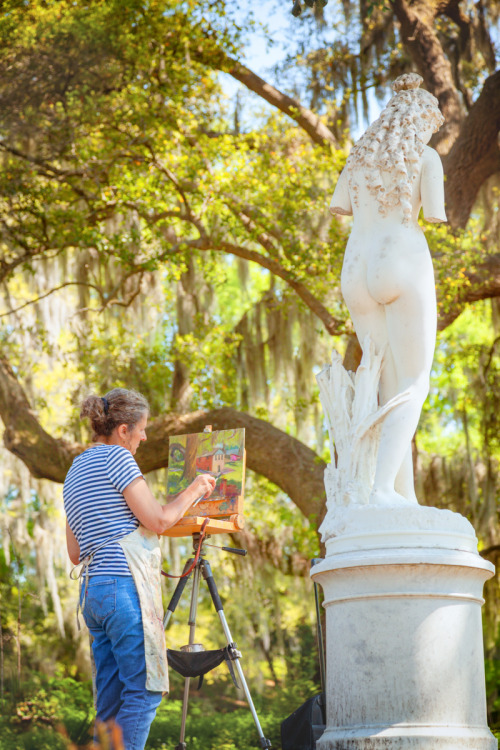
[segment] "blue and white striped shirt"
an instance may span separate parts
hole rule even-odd
[[[142,474],[132,454],[125,447],[98,443],[75,458],[65,480],[63,489],[64,505],[69,525],[79,544],[81,560],[100,544],[116,536],[123,537],[135,530],[140,524],[128,506],[122,493],[131,482]],[[97,551],[89,568],[89,574],[131,575],[124,553],[117,540]]]

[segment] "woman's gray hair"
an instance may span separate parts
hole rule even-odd
[[[149,415],[149,406],[145,397],[136,391],[120,388],[114,388],[102,397],[95,395],[89,395],[81,405],[80,418],[89,417],[92,429],[94,440],[100,437],[108,437],[119,424],[126,424],[130,430],[145,416]]]

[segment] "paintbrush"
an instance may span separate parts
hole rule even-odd
[[[206,493],[205,493],[199,497],[192,505],[191,507],[194,507],[201,501],[205,498]],[[218,474],[214,476],[217,484],[218,477],[219,479],[222,474],[222,472],[219,472]],[[215,488],[216,484],[214,487],[214,491],[215,489]],[[209,472],[205,472],[203,473],[207,473]]]

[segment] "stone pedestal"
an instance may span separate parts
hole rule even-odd
[[[327,541],[327,557],[312,569],[313,578],[324,588],[326,615],[327,669],[327,728],[317,745],[318,750],[466,750],[496,750],[497,742],[487,727],[481,611],[483,583],[495,572],[493,566],[478,556],[475,535],[469,523],[458,514],[426,508],[383,509],[366,506],[354,509],[343,533]]]

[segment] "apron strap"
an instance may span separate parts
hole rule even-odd
[[[79,580],[78,599],[76,609],[76,619],[78,631],[80,631],[81,627],[79,617],[79,613],[84,609],[87,592],[89,575],[88,569],[93,559],[93,553],[87,556],[79,563],[70,570],[69,577],[73,580]],[[82,577],[85,576],[85,587],[83,599],[80,605],[82,586]]]
[[[79,580],[79,585],[78,600],[76,610],[76,615],[77,627],[80,632],[81,629],[79,618],[79,613],[83,611],[87,594],[89,574],[89,567],[93,560],[95,554],[101,549],[113,542],[118,540],[124,536],[123,534],[119,534],[104,541],[87,554],[80,562],[71,569],[69,576],[71,580]],[[85,576],[85,586],[83,599],[80,604],[82,587],[82,577]]]

